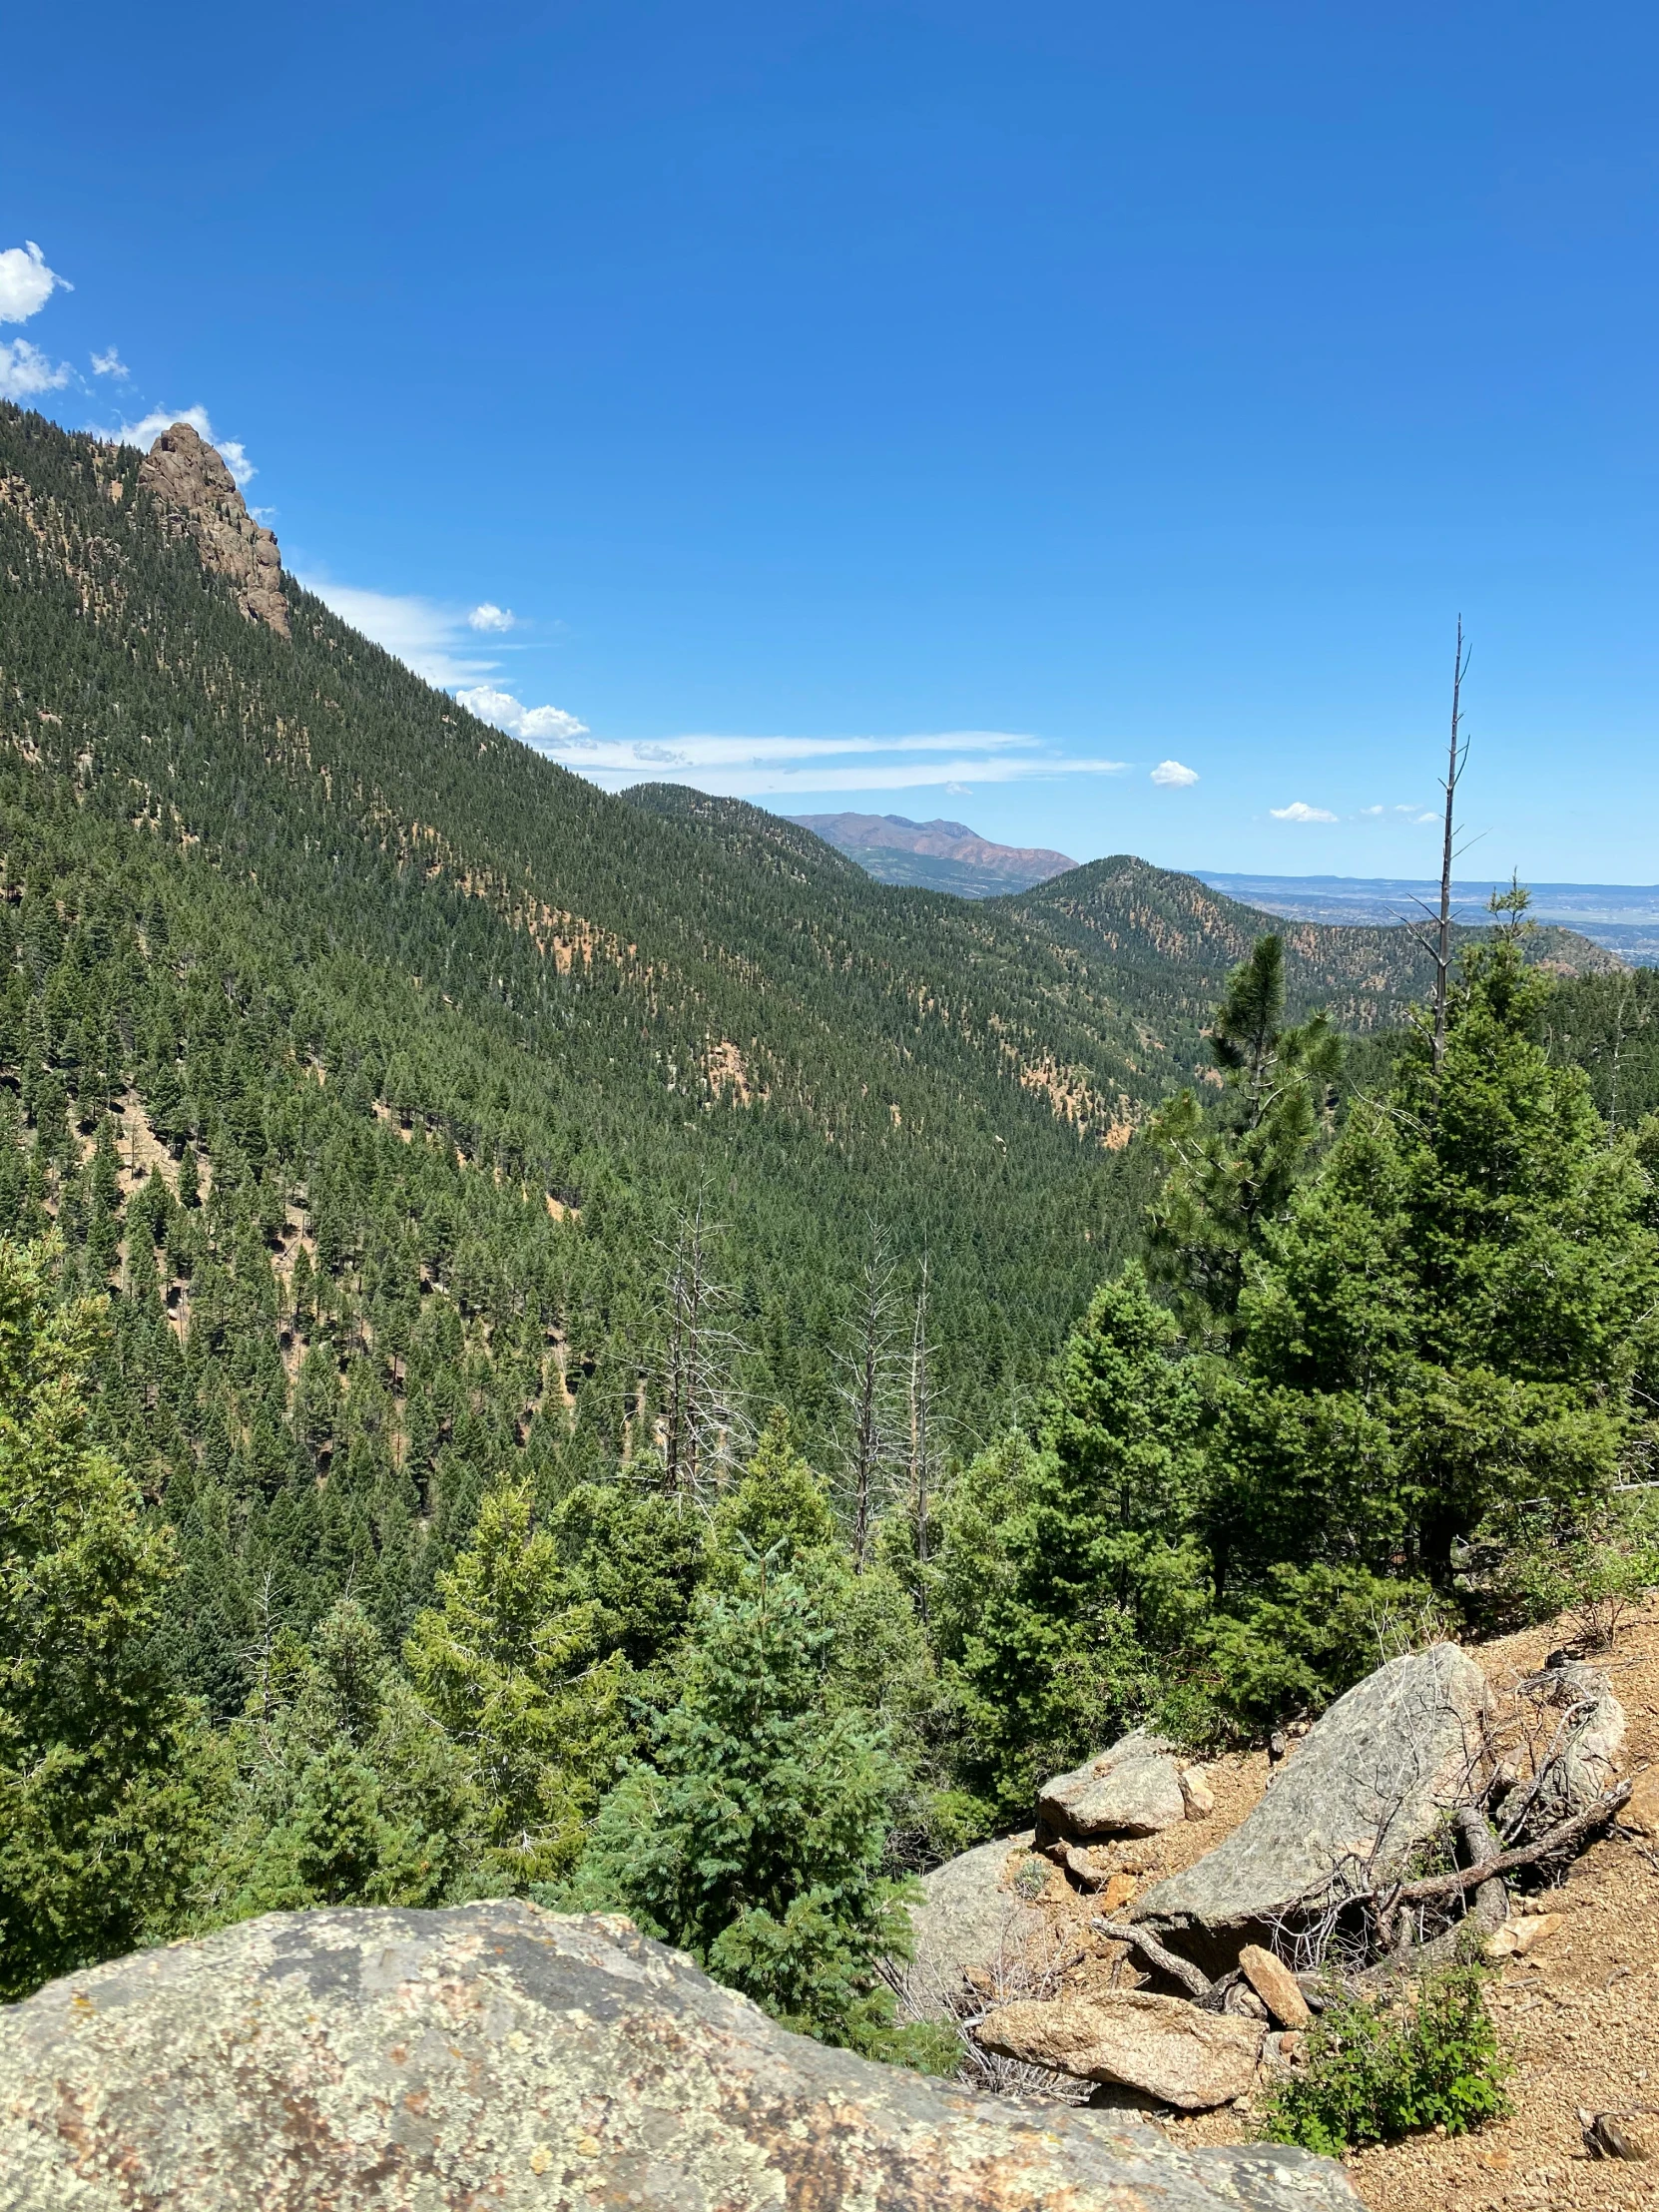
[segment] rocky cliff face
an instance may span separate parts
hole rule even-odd
[[[229,579],[244,615],[288,638],[289,629],[286,601],[280,586],[280,562],[276,536],[251,517],[237,484],[217,450],[203,440],[189,423],[177,422],[159,436],[140,468],[139,482],[157,501],[172,535],[194,539],[205,567]]]
[[[1157,2131],[1098,2113],[979,2097],[795,2036],[617,1917],[557,1917],[513,1901],[438,1912],[371,1910],[279,1915],[67,1977],[0,2015],[0,2207],[169,2208],[169,2212],[515,2212],[637,2207],[653,2212],[1345,2212],[1359,2204],[1335,2163],[1280,2146],[1178,2151]]]

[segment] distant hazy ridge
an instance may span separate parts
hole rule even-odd
[[[1239,900],[1287,917],[1326,923],[1386,925],[1420,917],[1424,905],[1438,905],[1438,880],[1319,876],[1291,877],[1194,870],[1199,879]],[[1532,883],[1532,915],[1540,922],[1566,925],[1637,965],[1659,965],[1659,885]],[[1454,910],[1458,920],[1479,923],[1493,884],[1477,880],[1454,884]]]
[[[939,890],[966,897],[989,897],[1021,890],[1073,869],[1078,863],[1063,853],[1043,848],[1018,848],[986,839],[962,824],[937,819],[920,825],[902,817],[847,813],[789,817],[855,860],[871,876],[887,883]]]

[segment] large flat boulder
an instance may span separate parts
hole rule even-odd
[[[1042,1827],[1059,1836],[1087,1840],[1113,1836],[1135,1838],[1150,1836],[1181,1823],[1187,1816],[1187,1799],[1182,1786],[1182,1765],[1165,1739],[1137,1730],[1074,1770],[1046,1781],[1039,1792],[1038,1813]]]
[[[1025,1831],[963,1852],[921,1878],[922,1898],[909,1908],[914,1953],[905,1973],[906,1992],[915,2006],[930,2017],[947,2018],[964,1987],[983,1997],[999,1994],[1047,1933],[1044,1918],[1015,1885],[1020,1869],[1033,1863],[1039,1888],[1048,1868],[1030,1857],[1033,1832]]]
[[[515,1901],[438,1912],[367,1910],[270,1916],[194,1942],[153,1950],[62,1979],[0,2015],[0,2205],[7,2212],[582,2212],[636,2205],[646,2212],[1023,2212],[1044,2203],[1082,2212],[1352,2212],[1358,2202],[1336,2164],[1281,2147],[1178,2151],[1153,2130],[1070,2109],[983,2098],[793,2035],[617,1917],[556,1917]]]
[[[1259,1928],[1298,1910],[1319,1911],[1392,1876],[1465,1792],[1483,1744],[1486,1690],[1479,1668],[1453,1645],[1444,1642],[1386,1664],[1333,1703],[1242,1824],[1198,1862],[1157,1884],[1136,1901],[1130,1916],[1207,1936]]]
[[[1202,2110],[1232,2102],[1252,2088],[1266,2033],[1258,2020],[1202,2009],[1176,1998],[1135,1991],[1108,1991],[1093,1997],[1017,2002],[992,2011],[975,2029],[979,2041],[996,2053],[1087,2079],[1125,2085],[1181,2109]]]

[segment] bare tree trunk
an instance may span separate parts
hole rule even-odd
[[[869,1255],[865,1263],[855,1349],[843,1358],[849,1373],[844,1394],[850,1416],[846,1460],[846,1505],[853,1570],[862,1572],[886,1496],[891,1470],[902,1455],[897,1434],[897,1346],[894,1341],[891,1271],[879,1228],[872,1226]]]
[[[915,1527],[915,1549],[917,1569],[916,1600],[918,1616],[925,1628],[928,1620],[927,1570],[930,1561],[931,1455],[930,1415],[931,1403],[929,1349],[926,1328],[929,1275],[927,1259],[924,1254],[914,1310],[908,1370],[909,1457],[908,1471],[910,1495]]]
[[[1438,1076],[1445,1052],[1449,984],[1452,874],[1455,830],[1454,817],[1455,796],[1466,756],[1466,745],[1460,738],[1460,686],[1468,664],[1460,617],[1457,622],[1447,773],[1444,783],[1444,817],[1440,894],[1435,947],[1434,1015],[1432,1037],[1432,1067]]]
[[[720,1324],[728,1295],[710,1271],[709,1241],[718,1233],[706,1219],[701,1195],[692,1214],[682,1216],[670,1255],[667,1289],[669,1323],[663,1375],[665,1476],[670,1495],[700,1501],[710,1479],[709,1458],[719,1461],[730,1454],[739,1424],[731,1387],[731,1372],[742,1350],[734,1333]]]

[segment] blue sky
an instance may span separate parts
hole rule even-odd
[[[161,31],[100,5],[12,20],[0,126],[0,383],[68,423],[112,428],[197,407],[237,455],[293,568],[416,664],[602,782],[671,774],[793,813],[846,807],[959,818],[1006,839],[1218,868],[1393,875],[1426,872],[1456,613],[1471,631],[1469,822],[1493,870],[1549,879],[1658,879],[1656,434],[1659,17],[1638,7],[1055,4],[425,6],[173,11]]]

